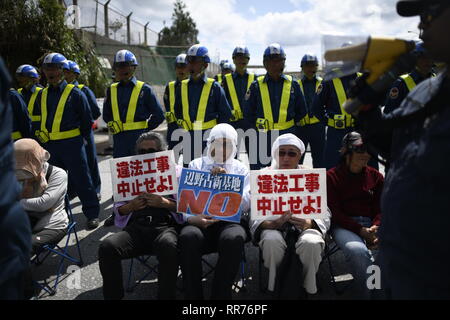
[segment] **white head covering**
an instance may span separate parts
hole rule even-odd
[[[207,158],[211,163],[215,163],[224,164],[214,159],[211,155],[212,147],[212,143],[218,139],[226,139],[231,142],[233,146],[233,150],[229,157],[225,161],[224,163],[230,163],[235,157],[237,153],[237,147],[238,135],[235,129],[229,124],[222,123],[215,126],[211,131],[208,138],[207,143]]]
[[[278,150],[281,146],[290,145],[297,147],[300,151],[302,155],[305,153],[305,146],[301,139],[300,139],[296,136],[293,134],[289,133],[281,135],[277,138],[273,144],[272,149],[271,155],[272,155],[271,169],[278,169],[277,156]]]

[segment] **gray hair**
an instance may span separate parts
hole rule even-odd
[[[150,141],[155,141],[157,146],[158,151],[163,151],[167,150],[167,145],[162,135],[156,132],[149,131],[149,132],[142,133],[137,140],[135,147],[137,152],[137,146],[143,141],[152,140]]]

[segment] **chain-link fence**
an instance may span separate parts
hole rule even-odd
[[[93,32],[97,34],[125,44],[136,45],[156,45],[158,40],[158,33],[148,27],[148,23],[144,25],[140,22],[134,19],[132,12],[123,12],[113,7],[109,1],[89,0],[77,0],[70,3],[79,7],[80,28],[86,30]]]

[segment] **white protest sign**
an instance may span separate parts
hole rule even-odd
[[[294,170],[262,170],[256,171],[252,170],[250,174],[251,194],[251,210],[252,220],[265,219],[272,216],[281,215],[286,211],[292,212],[294,216],[305,219],[320,219],[325,218],[327,211],[326,169],[296,169]]]
[[[110,163],[114,201],[128,201],[133,199],[140,194],[144,192],[162,195],[177,194],[178,184],[176,176],[176,167],[173,150],[155,153],[152,153],[127,157],[111,159]]]

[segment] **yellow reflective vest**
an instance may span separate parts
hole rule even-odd
[[[233,109],[232,112],[232,116],[233,114],[231,121],[237,121],[243,119],[243,113],[239,101],[232,76],[232,73],[225,75],[225,81],[227,85],[231,100]],[[254,80],[256,75],[248,73],[247,92],[251,84]]]

